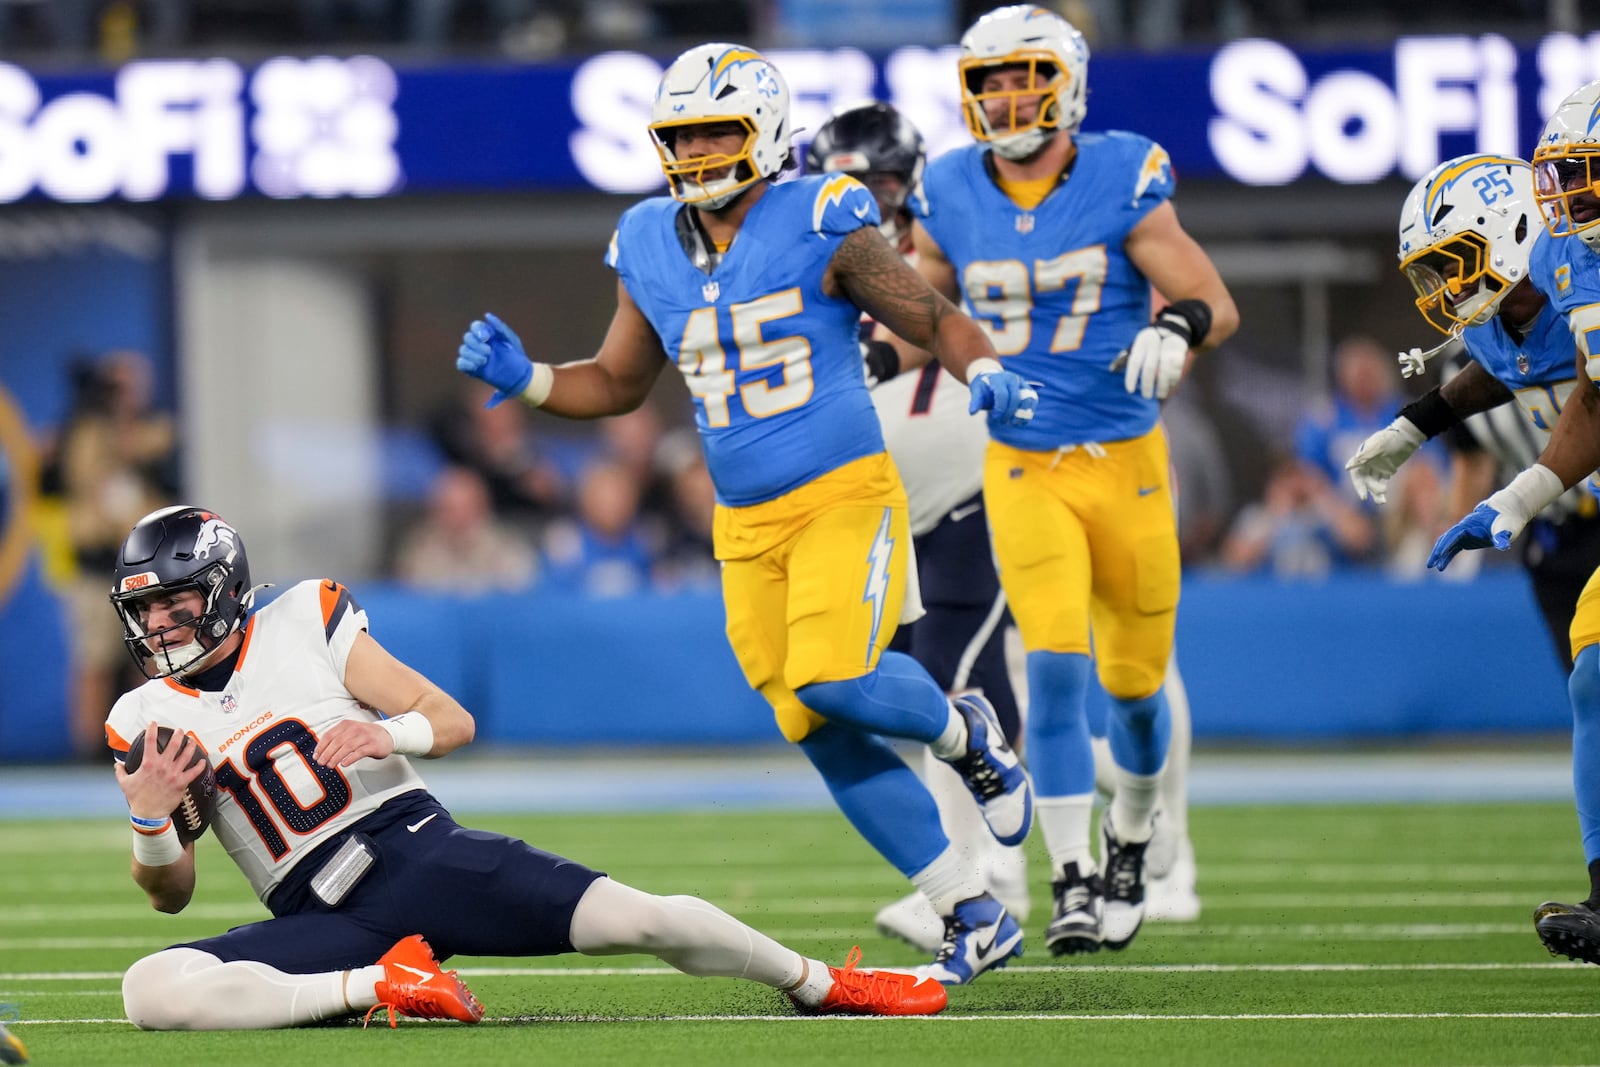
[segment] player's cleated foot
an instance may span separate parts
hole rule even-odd
[[[914,969],[916,974],[931,978],[944,985],[963,985],[971,982],[985,971],[1002,967],[1013,957],[1021,957],[1023,934],[1017,923],[992,895],[986,893],[957,903],[952,915],[944,920],[944,938],[932,963]]]
[[[1192,844],[1186,836],[1178,840],[1175,859],[1170,870],[1165,876],[1155,877],[1147,861],[1146,906],[1145,921],[1180,922],[1194,922],[1200,917],[1201,903],[1196,890],[1197,874]]]
[[[1569,905],[1547,901],[1536,909],[1534,915],[1536,931],[1541,941],[1552,955],[1557,955],[1584,962],[1600,964],[1600,916],[1587,902]]]
[[[367,1012],[367,1023],[375,1012],[387,1009],[390,1027],[396,1027],[395,1013],[422,1019],[451,1019],[470,1024],[482,1021],[483,1009],[476,998],[454,971],[442,971],[429,946],[421,935],[410,935],[394,945],[377,963],[384,968],[384,978],[376,984],[376,992],[379,1003]]]
[[[792,994],[788,994],[797,1011],[803,1014],[847,1014],[881,1016],[933,1015],[946,1007],[947,995],[943,986],[930,978],[898,971],[857,969],[862,950],[857,946],[850,951],[843,968],[828,967],[833,983],[821,1004],[813,1006],[803,1004]]]
[[[1032,825],[1033,795],[1031,780],[1004,736],[992,706],[981,694],[969,693],[952,698],[952,703],[968,727],[967,749],[964,754],[948,762],[960,775],[977,802],[987,824],[997,840],[1004,845],[1018,845],[1025,839]]]
[[[1103,942],[1102,918],[1103,900],[1099,877],[1096,873],[1082,874],[1078,863],[1069,863],[1062,869],[1060,878],[1052,882],[1053,907],[1051,920],[1046,929],[1046,946],[1054,956],[1086,954],[1099,951]]]
[[[923,892],[914,891],[903,898],[880,909],[875,916],[876,927],[881,934],[904,941],[922,951],[931,953],[937,951],[944,939],[944,922]]]
[[[0,1063],[9,1066],[29,1063],[29,1055],[26,1048],[18,1037],[7,1029],[4,1022],[0,1022]],[[14,1020],[20,1016],[20,1012],[12,1005],[0,1005],[0,1020]]]
[[[1142,924],[1145,911],[1145,885],[1144,856],[1149,842],[1130,842],[1118,838],[1108,810],[1101,820],[1102,861],[1101,880],[1104,903],[1102,922],[1103,947],[1113,950],[1121,950],[1131,943]]]

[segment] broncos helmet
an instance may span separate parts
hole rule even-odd
[[[1538,231],[1532,168],[1525,161],[1505,156],[1474,154],[1446,160],[1417,182],[1406,199],[1399,221],[1399,268],[1417,292],[1416,306],[1428,322],[1444,333],[1488,322],[1511,289],[1528,275],[1530,253]]]
[[[254,597],[245,547],[237,531],[216,514],[197,507],[180,505],[157,510],[138,521],[120,547],[113,573],[113,590],[109,597],[121,620],[129,653],[147,678],[189,675],[204,668],[210,655],[228,635],[242,627]],[[156,594],[198,590],[205,605],[199,616],[153,633],[145,629],[143,607]],[[196,627],[194,640],[177,648],[150,649],[148,639],[191,624]]]
[[[1542,130],[1533,155],[1536,195],[1548,230],[1553,237],[1579,236],[1592,248],[1600,252],[1600,129],[1600,80],[1579,88],[1563,100]]]
[[[959,66],[964,117],[975,139],[991,144],[995,152],[1006,159],[1023,160],[1040,149],[1057,131],[1076,131],[1086,114],[1088,46],[1082,34],[1063,17],[1047,9],[1027,4],[999,8],[981,17],[961,38]],[[1001,66],[1026,67],[1036,88],[982,92],[984,73]],[[1010,122],[997,130],[992,124],[984,105],[999,99],[1009,108]],[[1042,95],[1035,116],[1025,124],[1017,122],[1019,100]]]
[[[916,127],[888,103],[875,102],[839,110],[822,126],[807,149],[807,170],[816,173],[844,172],[866,183],[878,200],[882,220],[879,228],[891,242],[899,239],[905,229],[902,220],[906,199],[918,188],[926,162],[926,145]],[[896,175],[904,185],[898,191],[880,190],[867,183],[868,174],[885,173]]]
[[[708,210],[730,204],[743,190],[786,169],[791,159],[790,92],[781,74],[757,51],[741,45],[712,42],[682,53],[666,70],[658,87],[649,128],[674,198]],[[735,155],[714,155],[680,158],[675,149],[676,133],[679,128],[710,122],[737,122],[748,131],[743,149]],[[706,179],[704,174],[733,164],[732,170],[722,178]]]

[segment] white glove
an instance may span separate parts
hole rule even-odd
[[[1399,468],[1427,439],[1408,418],[1400,416],[1386,427],[1370,435],[1346,464],[1357,495],[1363,501],[1370,499],[1379,504],[1386,503],[1387,488],[1390,480]]]
[[[1127,351],[1124,370],[1126,390],[1130,393],[1138,393],[1146,398],[1165,399],[1183,374],[1189,350],[1189,339],[1164,322],[1159,321],[1140,330]]]

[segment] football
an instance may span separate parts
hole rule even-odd
[[[216,803],[216,780],[206,751],[194,741],[193,753],[188,766],[192,767],[197,763],[205,763],[205,769],[186,789],[178,807],[171,813],[175,828],[181,841],[186,844],[198,839],[209,825],[215,813]],[[145,733],[141,732],[135,735],[124,758],[125,769],[131,774],[141,765],[145,746]],[[164,752],[172,741],[174,732],[171,728],[162,726],[157,729],[157,752]]]

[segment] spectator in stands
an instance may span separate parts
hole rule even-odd
[[[1395,388],[1393,355],[1368,336],[1355,336],[1342,341],[1333,352],[1334,394],[1301,419],[1295,438],[1295,454],[1306,467],[1353,503],[1358,499],[1343,466],[1370,434],[1388,425],[1402,401]]]
[[[440,472],[430,491],[427,514],[405,535],[395,568],[400,581],[416,588],[469,595],[523,590],[533,584],[538,572],[538,558],[531,542],[508,524],[494,518],[489,491],[481,475],[467,467],[451,466]]]
[[[532,534],[565,508],[567,488],[559,469],[541,450],[528,421],[527,408],[518,404],[483,405],[493,390],[475,387],[462,392],[458,403],[436,425],[435,438],[450,462],[478,471],[488,486],[494,512]]]
[[[1374,521],[1352,500],[1345,499],[1321,474],[1294,458],[1285,456],[1275,465],[1262,501],[1248,505],[1237,516],[1221,548],[1220,559],[1225,568],[1239,573],[1265,573],[1281,578],[1323,578],[1336,567],[1371,556],[1378,542]]]
[[[655,552],[639,521],[640,486],[627,467],[612,459],[600,458],[587,465],[581,477],[577,495],[577,515],[552,523],[544,542],[549,565],[550,585],[599,598],[630,596],[648,588]]]
[[[77,408],[63,431],[60,449],[62,486],[77,573],[71,591],[75,661],[71,732],[75,747],[84,754],[98,754],[103,744],[104,714],[115,698],[120,667],[129,667],[119,624],[106,612],[106,578],[125,535],[142,516],[172,500],[176,493],[176,435],[172,417],[152,409],[152,367],[141,352],[114,351],[82,369],[77,388]]]

